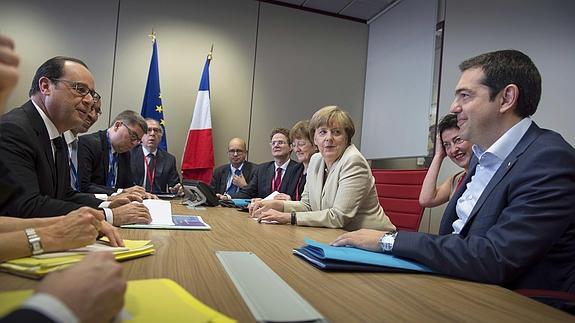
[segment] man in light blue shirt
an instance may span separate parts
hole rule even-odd
[[[575,150],[556,132],[539,128],[530,118],[536,111],[541,96],[541,77],[535,65],[527,55],[515,50],[503,50],[480,55],[460,63],[461,75],[450,110],[457,115],[460,137],[473,143],[474,156],[470,162],[469,173],[447,206],[440,226],[439,235],[415,232],[385,232],[370,230],[361,230],[345,234],[337,238],[332,244],[337,246],[350,245],[370,250],[390,253],[417,261],[447,275],[482,282],[498,284],[511,289],[541,289],[575,293]]]

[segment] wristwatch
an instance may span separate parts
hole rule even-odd
[[[381,237],[380,241],[379,241],[381,246],[384,253],[391,253],[392,250],[394,245],[395,239],[397,235],[397,231],[390,231],[392,232],[388,232]]]
[[[30,247],[31,250],[33,255],[38,255],[43,253],[44,252],[40,237],[36,233],[35,229],[31,228],[26,228],[25,231]]]

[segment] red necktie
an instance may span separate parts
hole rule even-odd
[[[276,175],[274,180],[273,183],[272,191],[279,191],[281,185],[282,177],[281,179],[282,172],[282,168],[277,168],[276,171]]]
[[[466,172],[464,172],[458,181],[457,185],[455,190],[458,190],[461,185],[463,181],[466,176]]]

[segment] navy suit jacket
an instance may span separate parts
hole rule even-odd
[[[478,200],[460,234],[452,234],[452,223],[457,219],[456,204],[475,172],[477,161],[475,157],[470,164],[469,173],[460,189],[456,192],[445,210],[438,235],[421,233],[399,232],[392,251],[394,255],[413,259],[448,275],[482,282],[499,284],[512,289],[518,288],[575,291],[575,150],[558,134],[552,131],[541,129],[534,122],[514,149],[498,169]]]
[[[84,205],[96,208],[102,201],[89,194],[84,194],[76,192],[71,188],[68,162],[66,164],[66,172],[57,176],[50,139],[45,125],[40,115],[30,100],[22,106],[14,109],[4,115],[0,119],[0,159],[6,168],[10,170],[10,174],[14,180],[21,185],[22,192],[10,201],[5,207],[0,210],[0,215],[9,215],[21,217],[45,217],[63,215]]]
[[[106,130],[102,130],[97,132],[79,137],[78,150],[78,176],[80,179],[82,192],[95,193],[104,193],[109,195],[116,192],[118,188],[127,188],[135,185],[131,171],[130,152],[118,153],[116,181],[115,188],[107,187],[106,182],[109,166],[109,148],[110,146],[106,137]]]
[[[152,193],[164,193],[168,192],[167,187],[173,187],[179,183],[180,183],[180,178],[176,166],[176,160],[174,156],[163,150],[158,149],[156,153],[154,181],[154,186],[152,189]],[[131,170],[133,178],[136,184],[143,186],[145,170],[144,169],[144,156],[142,146],[139,145],[131,150]]]
[[[230,195],[234,198],[264,198],[272,193],[271,185],[275,174],[275,170],[274,161],[270,161],[259,165],[253,177],[246,187],[242,188],[237,193]],[[298,180],[303,170],[303,165],[292,160],[290,160],[280,186],[279,192],[290,195],[292,200],[296,199],[295,193]]]
[[[47,323],[54,323],[54,321],[48,317],[41,313],[35,310],[29,309],[23,309],[19,308],[9,313],[5,316],[0,318],[0,323],[11,323],[24,322]]]
[[[231,171],[230,164],[226,164],[218,167],[214,170],[210,185],[216,193],[224,194],[227,188],[227,181]],[[247,183],[249,184],[255,173],[256,169],[258,165],[248,161],[244,161],[242,169],[242,173]]]

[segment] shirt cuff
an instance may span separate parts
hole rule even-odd
[[[104,207],[103,209],[105,214],[105,218],[106,222],[107,222],[113,225],[114,221],[113,220],[113,212],[110,208]]]
[[[103,193],[98,193],[93,195],[95,196],[95,197],[101,200],[106,201],[108,199],[108,195]]]
[[[39,312],[56,322],[63,323],[79,323],[78,317],[61,301],[57,298],[49,294],[45,293],[37,293],[30,297],[22,304],[21,308],[26,309],[31,309]]]
[[[111,201],[105,201],[101,203],[98,207],[101,208],[109,208],[109,206],[111,203]]]

